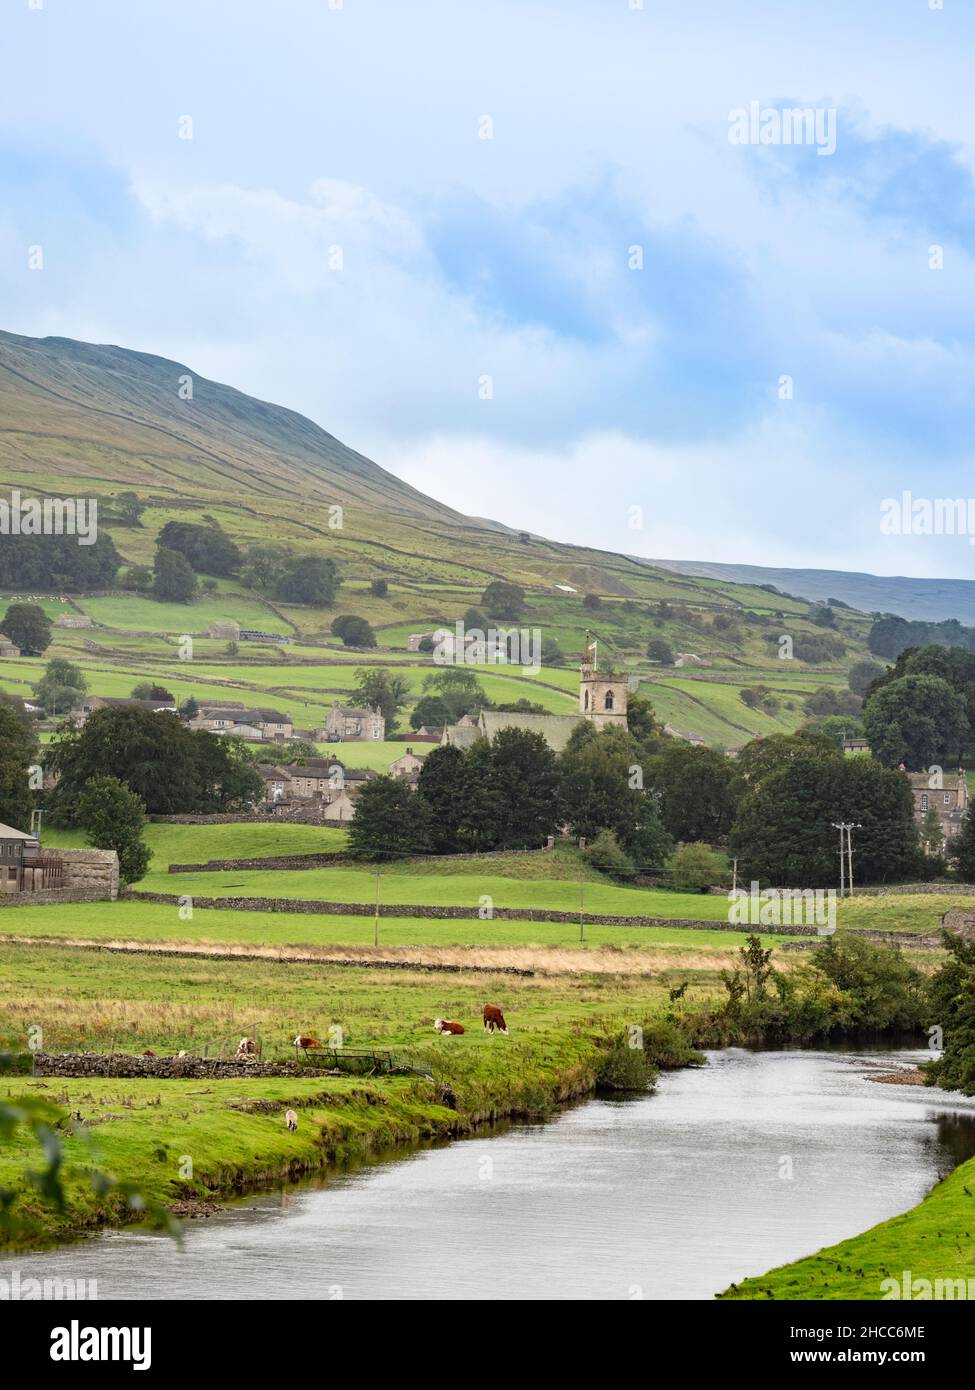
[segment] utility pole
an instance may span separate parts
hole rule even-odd
[[[852,844],[851,831],[855,828],[863,828],[860,823],[842,823],[832,823],[833,828],[838,829],[840,834],[840,898],[844,897],[852,893],[853,874],[852,863]]]
[[[584,877],[581,876],[579,886],[580,892],[579,909],[580,917],[579,921],[580,933],[579,939],[580,943],[584,943],[585,938],[584,925]],[[582,868],[580,872],[582,875]]]
[[[375,912],[374,923],[374,946],[379,947],[379,916],[381,875],[377,869],[376,878]]]
[[[737,871],[738,859],[736,855],[733,860],[733,874],[732,895],[737,891]]]

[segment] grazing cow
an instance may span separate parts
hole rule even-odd
[[[293,1045],[296,1049],[305,1050],[322,1047],[320,1041],[313,1036],[299,1035],[293,1041]]]
[[[150,1049],[148,1049],[143,1052],[142,1056],[149,1058],[155,1058],[159,1055],[156,1052]]]
[[[464,1026],[460,1023],[436,1018],[433,1026],[438,1033],[445,1034],[462,1035],[465,1031]]]
[[[286,1112],[285,1117],[287,1127],[289,1131],[296,1131],[298,1127],[298,1117],[294,1110],[289,1108]]]
[[[241,1038],[237,1046],[237,1056],[251,1055],[256,1053],[256,1046],[254,1040],[249,1038]]]
[[[496,1029],[504,1034],[508,1034],[508,1028],[501,1009],[491,1004],[486,1004],[483,1008],[483,1026],[486,1031],[492,1032]]]

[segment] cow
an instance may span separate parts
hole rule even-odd
[[[486,1003],[483,1008],[483,1026],[486,1031],[492,1032],[496,1029],[504,1034],[508,1035],[508,1028],[502,1012],[499,1007]]]
[[[459,1035],[464,1034],[465,1030],[464,1026],[460,1023],[436,1018],[434,1024],[435,1031],[441,1034],[446,1034]]]
[[[156,1052],[150,1049],[148,1049],[143,1052],[142,1056],[149,1058],[155,1058],[159,1055]]]
[[[251,1055],[256,1053],[256,1046],[254,1040],[246,1037],[241,1038],[237,1046],[236,1053],[237,1057]]]
[[[304,1051],[321,1047],[320,1041],[316,1038],[312,1036],[302,1035],[297,1035],[293,1041],[292,1045],[297,1049]]]
[[[290,1108],[286,1110],[285,1118],[287,1127],[289,1131],[296,1131],[298,1127],[298,1117],[294,1110]]]

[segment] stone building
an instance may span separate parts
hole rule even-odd
[[[914,801],[914,818],[919,827],[923,825],[932,810],[936,812],[941,822],[944,843],[960,833],[963,818],[968,806],[968,791],[966,775],[960,768],[956,773],[907,773]]]
[[[327,721],[315,734],[315,740],[321,742],[384,741],[386,721],[380,709],[371,707],[353,707],[336,704],[331,708]]]

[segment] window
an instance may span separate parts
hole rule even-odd
[[[951,805],[951,798],[950,793],[946,792],[944,794],[944,805]]]
[[[604,707],[607,710],[612,710],[614,707],[614,695],[612,691],[607,691],[605,698]]]
[[[585,694],[584,705],[585,709],[589,709],[590,700],[589,691],[590,690],[586,689]]]
[[[922,812],[926,812],[928,809],[928,798],[927,794],[922,794],[920,808]]]

